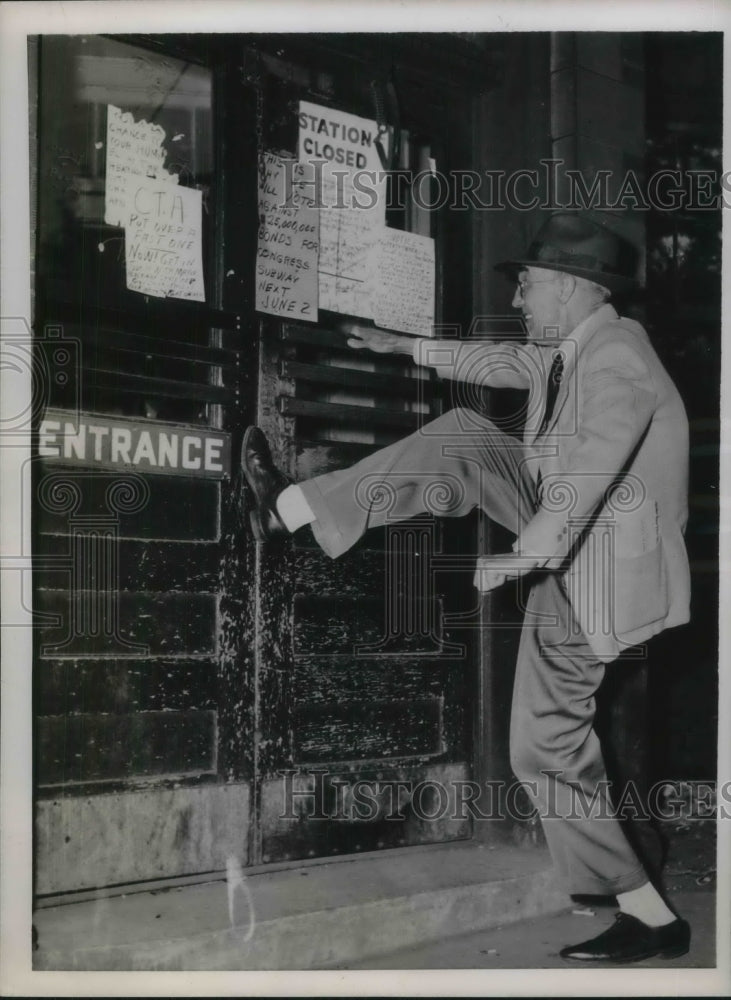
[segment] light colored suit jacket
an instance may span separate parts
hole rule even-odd
[[[538,433],[545,408],[545,388],[554,350],[538,344],[420,341],[415,357],[448,378],[491,386],[529,389],[528,410],[524,435],[525,459],[537,486],[541,504],[521,530],[516,550],[538,555],[562,575],[575,615],[595,655],[606,662],[668,627],[681,624],[689,620],[690,575],[683,535],[687,519],[688,463],[688,424],[683,402],[639,323],[619,317],[611,305],[603,305],[559,344],[566,362],[551,420],[543,433]]]

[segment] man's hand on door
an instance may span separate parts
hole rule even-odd
[[[340,325],[340,330],[348,336],[348,346],[354,349],[367,349],[376,353],[395,353],[412,354],[414,342],[414,338],[384,330],[359,324],[354,322],[345,322]]]

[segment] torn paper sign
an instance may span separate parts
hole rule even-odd
[[[122,226],[126,224],[129,207],[125,201],[126,191],[126,177],[131,174],[174,184],[178,184],[178,175],[163,168],[166,154],[163,144],[166,135],[162,126],[142,120],[136,122],[130,112],[125,112],[113,105],[107,105],[106,173],[105,190],[105,222],[110,225]]]
[[[293,319],[316,320],[318,315],[318,275],[319,217],[305,188],[298,186],[304,167],[293,160],[286,161],[272,153],[265,153],[264,170],[260,173],[258,198],[259,216],[255,288],[255,308],[260,311]]]
[[[202,261],[202,195],[200,190],[169,184],[164,181],[129,175],[125,179],[125,202],[129,207],[129,215],[125,227],[126,284],[130,290],[157,297],[168,297],[205,302]]]
[[[308,186],[320,211],[319,308],[369,318],[371,314],[370,298],[366,285],[371,247],[385,224],[386,198],[386,172],[381,162],[376,144],[379,140],[387,156],[391,137],[386,130],[382,135],[375,121],[301,100],[299,107],[298,160],[309,166],[303,183]]]
[[[435,255],[433,238],[384,227],[370,257],[368,287],[372,302],[373,318],[376,325],[390,330],[423,336],[433,336],[435,287]]]

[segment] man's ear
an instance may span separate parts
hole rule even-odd
[[[557,292],[560,302],[567,303],[574,293],[577,284],[576,279],[573,275],[566,273],[561,273],[556,283],[557,287]]]

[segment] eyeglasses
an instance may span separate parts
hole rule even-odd
[[[525,295],[526,290],[536,284],[545,283],[553,283],[556,279],[555,277],[550,279],[517,279],[517,286],[520,293],[521,297]]]

